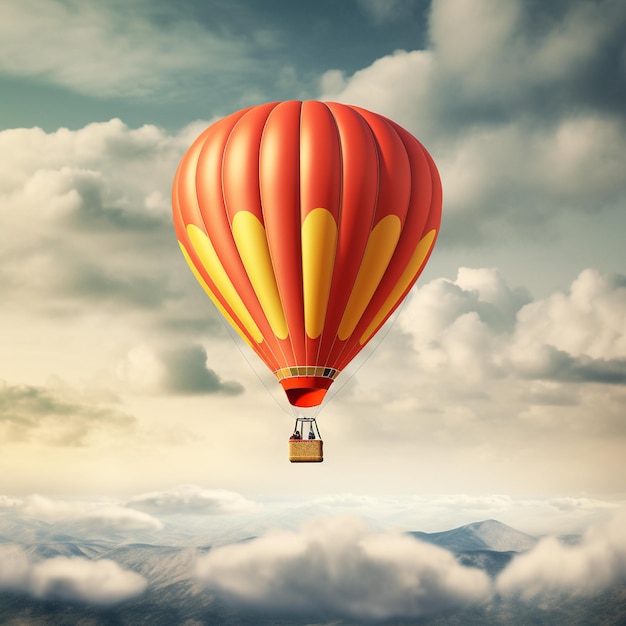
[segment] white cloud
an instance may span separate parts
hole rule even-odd
[[[583,271],[572,284],[567,293],[557,292],[544,299],[531,302],[528,293],[511,290],[496,270],[461,268],[455,281],[438,279],[417,288],[399,320],[400,327],[411,336],[419,364],[427,371],[455,371],[458,376],[479,378],[500,377],[515,375],[537,379],[621,383],[626,373],[626,330],[623,325],[626,308],[626,277],[604,275],[592,269]]]
[[[197,128],[189,127],[173,137],[151,125],[132,130],[117,120],[91,124],[77,131],[62,129],[48,134],[36,128],[0,131],[0,208],[4,226],[0,233],[0,285],[4,295],[3,324],[14,333],[23,328],[29,344],[37,344],[32,328],[41,328],[49,319],[56,332],[48,334],[48,345],[81,331],[81,322],[92,328],[76,339],[83,352],[104,355],[119,363],[117,378],[113,363],[91,374],[101,387],[123,383],[124,391],[145,389],[179,393],[222,392],[230,395],[242,392],[241,384],[221,378],[195,344],[201,332],[226,335],[210,302],[187,269],[172,228],[169,195],[174,170]],[[182,370],[193,375],[182,380]],[[64,352],[69,342],[62,340]],[[110,372],[104,381],[100,374]],[[148,360],[153,366],[144,369]]]
[[[155,192],[168,197],[171,178],[184,147],[151,125],[133,131],[116,119],[109,122],[92,124],[77,131],[62,129],[48,135],[38,128],[8,130],[0,133],[0,209],[6,222],[1,235],[4,286],[15,296],[28,297],[32,306],[43,306],[41,295],[54,296],[53,309],[63,297],[67,308],[78,295],[94,297],[99,293],[102,304],[122,299],[146,306],[162,298],[158,281],[149,273],[154,263],[144,256],[146,249],[161,249],[161,254],[167,254],[166,234],[171,232],[169,203],[155,204]],[[175,239],[170,250],[175,251]]]
[[[455,371],[461,376],[482,379],[502,375],[502,358],[507,336],[515,326],[515,316],[528,298],[527,294],[511,290],[496,270],[484,269],[460,268],[456,281],[437,279],[418,288],[399,319],[399,326],[412,337],[419,364],[429,372]]]
[[[11,545],[2,545],[0,549],[0,590],[22,592],[40,599],[76,602],[94,605],[109,605],[118,603],[136,596],[143,592],[148,582],[138,573],[122,568],[117,562],[107,559],[93,561],[80,557],[55,557],[44,560],[34,560],[19,547]]]
[[[0,545],[0,589],[7,590],[15,589],[23,586],[28,578],[30,567],[30,563],[28,557],[19,546],[8,544]]]
[[[144,96],[160,90],[183,70],[216,75],[238,66],[242,59],[255,63],[244,42],[224,34],[218,35],[207,30],[181,12],[164,13],[165,20],[154,19],[149,3],[135,2],[132,12],[124,3],[101,3],[83,0],[68,3],[55,0],[25,0],[3,4],[3,18],[0,22],[0,39],[2,46],[0,69],[16,75],[36,76],[90,95],[105,96]]]
[[[444,220],[439,247],[458,240],[469,246],[512,236],[559,237],[559,217],[576,211],[583,215],[606,210],[618,220],[626,191],[624,146],[626,131],[620,106],[616,108],[608,96],[605,103],[592,86],[598,76],[605,77],[605,83],[621,81],[621,73],[612,50],[621,46],[620,26],[626,22],[626,12],[618,1],[572,3],[548,10],[515,0],[459,0],[438,0],[432,3],[430,18],[431,45],[427,50],[397,51],[348,76],[331,69],[320,81],[321,97],[357,104],[389,116],[414,133],[435,157],[444,187]]]
[[[42,215],[48,218],[46,229],[65,215],[82,211],[83,219],[102,211],[113,221],[133,217],[169,217],[170,208],[169,201],[159,205],[155,212],[155,192],[161,192],[163,198],[168,198],[173,173],[189,139],[187,131],[182,131],[179,137],[171,137],[155,126],[145,125],[137,129],[130,129],[117,118],[106,122],[93,123],[75,131],[63,128],[47,134],[39,128],[3,130],[0,134],[2,172],[0,176],[0,192],[23,210],[9,213],[6,218],[21,224],[28,223],[35,228],[34,232],[39,234],[38,222]],[[146,216],[146,206],[152,207]],[[36,216],[37,220],[26,221]]]
[[[22,505],[23,501],[21,499],[8,496],[4,495],[0,495],[0,508],[4,508],[8,509],[12,508],[16,508]]]
[[[563,594],[582,597],[594,595],[613,585],[623,584],[626,580],[626,515],[622,512],[604,524],[591,528],[585,535],[581,543],[577,545],[566,545],[551,537],[544,539],[531,550],[516,557],[499,576],[496,583],[497,590],[502,594],[508,596],[516,596],[526,601],[546,599]]]
[[[165,515],[173,514],[196,515],[228,515],[254,511],[260,504],[245,498],[237,493],[222,489],[206,489],[193,485],[181,485],[177,487],[163,491],[146,493],[135,496],[126,503],[128,507],[149,513]]]
[[[406,471],[394,458],[410,458],[417,473],[428,472],[440,489],[455,492],[459,480],[479,482],[482,490],[507,493],[511,483],[536,486],[540,494],[571,492],[573,484],[592,493],[594,483],[619,492],[619,476],[623,467],[624,435],[623,407],[626,400],[626,360],[619,352],[625,329],[614,321],[626,316],[621,286],[623,279],[592,271],[582,272],[567,291],[538,299],[509,286],[495,269],[461,268],[455,280],[437,279],[418,285],[386,339],[333,403],[341,410],[340,432],[376,456],[384,451],[389,460],[388,473]],[[582,453],[585,459],[572,474],[562,475],[560,468],[571,465]],[[544,477],[549,475],[552,492],[543,490]],[[579,281],[589,285],[581,290]]]
[[[330,611],[362,619],[386,619],[394,617],[417,617],[450,608],[479,603],[489,598],[489,578],[481,571],[460,566],[449,552],[398,533],[371,533],[357,518],[337,518],[329,520],[320,519],[306,523],[299,533],[277,531],[246,543],[214,549],[198,562],[198,577],[206,585],[232,599],[265,609],[316,612]]]
[[[239,395],[244,391],[243,385],[235,381],[223,381],[216,372],[207,366],[207,353],[201,345],[181,345],[158,354],[144,346],[137,346],[131,349],[126,356],[117,366],[117,378],[127,385],[129,389],[142,393],[167,393],[185,395],[212,394]]]
[[[623,7],[613,0],[593,3],[582,2],[569,4],[564,12],[556,17],[547,12],[537,12],[543,19],[543,23],[537,23],[533,8],[518,0],[434,0],[430,17],[430,32],[434,48],[443,71],[457,77],[467,96],[485,101],[489,98],[509,101],[522,95],[534,86],[547,84],[551,81],[566,82],[575,78],[598,56],[604,42],[614,36],[623,15]]]
[[[97,508],[87,512],[82,517],[77,520],[84,528],[88,529],[124,531],[145,530],[159,531],[163,528],[162,522],[150,515],[121,506],[110,505]]]
[[[141,393],[151,392],[163,388],[163,384],[167,374],[165,365],[152,350],[145,346],[135,346],[129,350],[125,356],[118,364],[116,370],[117,377],[126,385],[130,388]]]
[[[110,604],[117,603],[140,594],[145,590],[147,584],[144,578],[136,573],[122,568],[114,561],[107,559],[95,561],[79,558],[56,557],[34,564],[32,571],[31,589],[34,596],[51,599],[80,601],[92,604]]]
[[[53,523],[74,523],[80,525],[81,531],[129,531],[142,530],[157,531],[162,529],[163,525],[158,519],[147,513],[110,502],[95,502],[55,500],[41,495],[33,495],[24,499],[17,507],[23,515],[47,521]]]
[[[626,277],[604,275],[596,270],[589,269],[582,272],[572,284],[567,293],[557,292],[543,300],[530,304],[520,311],[515,343],[520,346],[538,343],[550,345],[575,357],[585,356],[595,359],[626,359],[626,329],[624,325],[624,317],[626,313]]]
[[[463,76],[465,81],[477,89],[483,89],[493,80],[494,66],[505,63],[494,57],[494,53],[517,49],[517,43],[514,37],[515,28],[519,13],[518,3],[514,1],[498,2],[491,0],[480,0],[476,2],[465,0],[454,2],[447,0],[434,0],[430,16],[430,33],[439,62],[446,71]]]
[[[484,223],[472,223],[473,229],[484,234],[492,232],[493,221],[505,218],[540,233],[553,216],[546,214],[546,208],[584,212],[611,207],[626,191],[621,172],[624,166],[623,146],[626,130],[621,119],[588,114],[564,117],[548,127],[536,127],[523,120],[496,125],[485,125],[472,130],[454,141],[454,147],[446,146],[437,160],[444,184],[446,210],[474,213],[477,221],[482,214]]]
[[[433,111],[432,89],[435,82],[434,74],[436,70],[432,53],[424,50],[406,51],[399,50],[394,53],[376,60],[372,65],[348,77],[335,70],[330,70],[320,77],[321,100],[334,100],[350,104],[356,104],[388,116],[415,133],[419,139],[426,142],[430,137],[429,129],[436,117]]]

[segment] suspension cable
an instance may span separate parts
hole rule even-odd
[[[240,342],[239,336],[235,330],[219,312],[215,309],[222,324],[226,330],[229,336],[257,378],[281,410],[291,417],[293,415],[288,411],[285,408],[276,397],[271,389],[267,385],[258,372],[255,367],[246,354]]]
[[[377,342],[354,370],[339,386],[334,388],[328,397],[327,402],[330,402],[345,386],[357,373],[374,354],[379,348],[388,334],[394,326],[401,312],[406,305],[407,299],[405,298],[401,303],[394,313],[391,319],[387,320],[385,333],[381,335],[376,334]]]

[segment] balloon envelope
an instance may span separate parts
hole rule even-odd
[[[291,101],[269,103],[241,110],[214,123],[199,136],[181,160],[173,185],[173,216],[178,242],[191,269],[220,312],[278,378],[292,406],[317,407],[337,375],[360,351],[405,298],[427,262],[440,228],[442,194],[440,180],[434,161],[415,137],[391,120],[358,107],[319,101]]]

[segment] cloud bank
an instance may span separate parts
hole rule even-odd
[[[222,489],[206,489],[193,485],[181,485],[181,486],[164,491],[141,494],[132,498],[127,502],[127,506],[148,513],[158,515],[230,515],[255,510],[260,505],[234,492]]]
[[[2,545],[0,549],[0,590],[24,593],[39,599],[84,603],[92,605],[110,605],[125,601],[142,593],[147,588],[147,580],[137,573],[123,568],[116,562],[108,559],[93,561],[80,557],[58,557],[42,560],[34,560],[18,546]]]
[[[116,118],[108,122],[91,124],[77,131],[62,129],[48,134],[37,128],[0,131],[0,207],[5,227],[0,234],[0,288],[4,294],[3,311],[7,327],[22,327],[29,336],[29,346],[45,340],[49,346],[59,336],[57,354],[73,343],[73,335],[83,323],[80,342],[85,354],[107,355],[117,361],[103,369],[90,370],[90,361],[80,365],[89,377],[86,385],[115,388],[121,393],[194,395],[205,394],[239,395],[245,390],[240,382],[223,378],[211,362],[218,358],[197,340],[210,334],[231,341],[216,312],[187,269],[172,230],[169,194],[172,174],[196,131],[190,127],[174,137],[151,125],[132,130]],[[72,432],[51,434],[47,438],[78,443],[88,440],[86,431],[100,423],[132,426],[133,418],[112,408],[93,405],[93,394],[71,402],[59,391],[46,386],[6,385],[0,390],[0,419],[9,438],[24,438],[31,432],[60,430],[59,412],[65,415],[63,427]],[[32,372],[41,358],[23,350],[24,367]],[[13,413],[2,412],[7,402],[14,406]]]
[[[479,602],[489,597],[490,589],[488,577],[482,571],[460,566],[449,552],[397,533],[371,533],[360,520],[353,518],[310,521],[297,533],[278,531],[246,543],[216,548],[198,562],[197,574],[200,581],[227,597],[259,608],[290,612],[337,613],[360,619],[386,619],[394,617],[416,617]]]
[[[626,331],[622,322],[626,309],[626,276],[602,274],[595,270],[584,270],[574,281],[567,292],[556,292],[545,299],[532,302],[525,292],[511,290],[497,270],[469,268],[460,268],[456,280],[438,279],[417,288],[399,321],[401,328],[410,335],[421,367],[426,371],[453,371],[457,376],[485,379],[491,377],[503,378],[511,375],[538,380],[543,380],[621,384],[626,383]]]
[[[213,516],[224,517],[246,513],[257,513],[262,505],[235,492],[224,489],[209,489],[194,485],[182,485],[161,491],[141,493],[124,502],[56,499],[36,494],[20,498],[0,495],[0,513],[12,513],[18,515],[17,519],[40,520],[60,528],[72,528],[71,532],[86,536],[97,534],[110,534],[164,531],[164,526],[160,516]]]
[[[106,502],[70,501],[58,500],[35,494],[19,500],[14,500],[11,506],[25,516],[42,520],[55,524],[69,523],[78,525],[81,531],[87,534],[91,532],[129,532],[141,530],[157,531],[163,529],[163,524],[156,518],[144,512],[112,502]]]
[[[623,405],[626,400],[626,329],[621,321],[626,314],[626,293],[623,277],[585,269],[567,289],[536,299],[525,290],[511,288],[497,269],[461,267],[455,279],[438,278],[417,286],[387,337],[354,379],[333,400],[344,408],[344,431],[365,445],[376,436],[371,451],[388,450],[391,457],[401,450],[403,455],[422,456],[421,472],[436,470],[434,481],[447,474],[453,486],[469,475],[496,493],[511,489],[511,482],[501,482],[496,474],[478,469],[484,459],[501,467],[520,469],[516,485],[535,484],[540,491],[544,475],[551,474],[553,481],[590,489],[601,474],[603,484],[619,493],[624,435]],[[579,466],[573,460],[583,453],[587,462]],[[501,479],[510,481],[514,473],[507,470]],[[440,463],[439,453],[447,457],[449,464]],[[574,467],[565,477],[562,467]],[[406,471],[398,464],[395,471]]]
[[[434,0],[429,13],[429,46],[425,49],[395,52],[348,76],[338,70],[329,70],[320,80],[321,98],[357,104],[392,117],[417,135],[435,157],[444,186],[444,222],[439,247],[451,244],[482,245],[496,236],[510,238],[524,235],[548,241],[559,234],[562,214],[592,215],[597,211],[616,213],[626,190],[622,173],[626,165],[623,149],[626,133],[623,115],[623,33],[626,22],[626,11],[619,1],[538,4],[514,0]]]
[[[40,496],[0,497],[0,532],[7,540],[0,548],[0,590],[30,594],[36,598],[104,605],[123,601],[142,592],[147,584],[143,577],[106,558],[68,556],[67,550],[81,549],[85,554],[107,556],[106,545],[119,547],[120,537],[145,543],[146,531],[159,531],[159,545],[168,546],[163,558],[170,559],[172,549],[188,554],[190,545],[214,545],[208,553],[199,549],[193,570],[185,559],[185,571],[175,573],[201,584],[194,593],[207,589],[236,605],[282,615],[341,616],[358,620],[412,619],[475,607],[486,610],[492,600],[520,602],[548,610],[560,610],[570,599],[576,602],[596,596],[626,583],[626,530],[623,503],[571,498],[516,502],[509,496],[438,496],[432,502],[416,499],[380,502],[375,497],[335,496],[302,503],[266,503],[259,517],[260,505],[230,491],[186,485],[172,489],[139,495],[122,504],[54,500]],[[511,530],[502,535],[498,526],[482,525],[475,537],[494,550],[524,550],[528,544],[535,546],[515,556],[494,579],[481,570],[460,565],[453,553],[391,528],[417,529],[422,525],[408,515],[416,509],[428,511],[424,519],[441,531],[441,519],[453,509],[475,521],[495,512],[498,517],[553,516],[557,510],[566,514],[551,525],[561,527],[565,518],[589,529],[577,541],[572,535],[562,542],[553,533],[538,541]],[[224,532],[234,530],[227,517],[240,514],[236,531],[224,546]],[[74,537],[76,541],[59,544],[59,533]],[[93,533],[98,533],[98,542],[81,544],[80,536],[93,541]],[[381,506],[383,510],[366,522],[365,517]],[[169,517],[165,527],[153,515]],[[159,563],[159,551],[152,552],[155,564]],[[297,531],[285,529],[298,523]],[[330,517],[319,517],[320,510]]]
[[[587,597],[597,594],[614,585],[623,585],[626,581],[626,512],[621,512],[606,523],[592,528],[586,533],[580,544],[571,546],[562,543],[552,537],[545,538],[529,552],[517,556],[511,563],[497,578],[496,588],[500,594],[519,598],[525,601],[546,601],[556,596]]]
[[[541,540],[533,548],[516,556],[493,581],[481,570],[460,566],[451,552],[395,532],[372,532],[360,519],[347,517],[310,520],[298,532],[274,531],[245,543],[216,548],[197,561],[197,577],[204,585],[231,601],[266,611],[287,613],[344,615],[355,619],[384,620],[395,618],[414,618],[483,604],[499,594],[504,600],[514,599],[532,605],[541,604],[544,610],[559,607],[563,598],[588,598],[626,581],[626,529],[624,513],[620,512],[611,519],[589,529],[579,544],[566,544],[551,536]]]

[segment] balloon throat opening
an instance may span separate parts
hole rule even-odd
[[[284,389],[290,404],[296,407],[314,407],[321,404],[333,380],[329,378],[309,376],[295,376],[281,379],[280,382]]]

